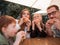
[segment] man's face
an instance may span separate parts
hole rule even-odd
[[[58,9],[57,11],[55,7],[51,7],[51,8],[47,10],[48,15],[49,19],[58,18],[56,19],[60,18],[59,14],[60,16],[59,11]]]

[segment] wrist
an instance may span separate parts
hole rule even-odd
[[[27,31],[30,31],[30,27],[31,26],[27,27]]]
[[[38,27],[41,32],[42,30],[42,28],[40,27]]]
[[[22,40],[17,40],[17,38],[13,44],[14,45],[19,45],[21,41]]]

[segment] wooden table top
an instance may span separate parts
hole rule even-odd
[[[21,41],[20,45],[60,45],[60,38],[47,37],[45,38],[35,38],[25,39],[22,43]]]

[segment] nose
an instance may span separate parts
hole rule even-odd
[[[55,17],[52,15],[50,15],[51,20],[53,18]]]
[[[27,17],[27,14],[25,14],[25,17]]]

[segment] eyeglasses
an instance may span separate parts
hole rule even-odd
[[[53,11],[53,12],[46,14],[50,16],[51,15],[55,15],[57,11]]]

